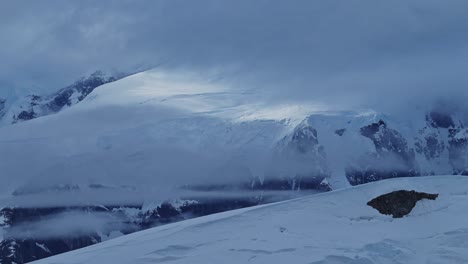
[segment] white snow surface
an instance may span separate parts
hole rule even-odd
[[[96,89],[81,102],[56,114],[13,125],[0,128],[0,177],[7,177],[0,187],[1,199],[20,187],[35,188],[67,184],[82,186],[90,184],[142,187],[130,195],[138,201],[145,200],[137,194],[165,191],[160,199],[178,199],[177,195],[168,197],[170,186],[193,183],[227,183],[256,177],[263,178],[272,164],[271,156],[281,139],[288,135],[302,122],[317,129],[319,144],[324,147],[331,172],[329,181],[334,189],[350,186],[344,175],[344,168],[364,153],[375,151],[373,143],[361,135],[358,129],[382,118],[393,128],[401,132],[410,143],[424,125],[424,112],[418,120],[407,123],[371,110],[355,111],[335,111],[322,105],[300,102],[269,100],[267,92],[262,89],[235,87],[217,74],[188,72],[153,69],[106,84]],[[452,174],[446,150],[436,162],[427,162],[423,156],[416,155],[422,170],[427,174]],[[71,197],[59,199],[52,197],[28,199],[32,206],[70,203],[78,197],[72,193]],[[85,203],[100,203],[105,201],[88,199],[83,197]],[[345,133],[341,137],[334,132],[345,128]],[[150,202],[160,202],[152,196]]]
[[[266,103],[265,95],[256,90],[243,90],[238,87],[231,87],[224,82],[212,76],[182,72],[166,72],[156,69],[136,74],[102,86],[92,92],[85,100],[56,114],[13,125],[0,128],[0,172],[10,180],[3,182],[0,191],[4,194],[24,185],[38,187],[54,184],[68,184],[79,185],[94,184],[164,186],[211,180],[225,183],[242,177],[263,176],[272,149],[278,141],[309,115],[322,110],[313,105],[278,102]],[[61,202],[54,198],[52,202]]]
[[[377,263],[381,264],[408,263],[468,263],[468,178],[456,176],[435,176],[429,177],[392,179],[363,185],[278,203],[222,213],[162,226],[125,236],[96,245],[38,261],[33,263],[61,264],[102,263],[126,264],[161,263],[234,263],[321,263],[362,264]],[[382,215],[365,203],[380,195],[400,189],[413,190],[440,194],[436,201],[426,200],[419,201],[411,213],[403,218],[397,219]]]

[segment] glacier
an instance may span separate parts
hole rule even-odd
[[[0,200],[1,234],[0,250],[4,263],[30,261],[90,245],[152,227],[229,210],[259,205],[396,177],[413,177],[433,175],[465,175],[467,170],[468,133],[461,113],[447,113],[431,109],[415,109],[410,120],[371,109],[349,111],[312,103],[272,100],[263,89],[237,87],[219,74],[167,70],[156,68],[97,86],[88,94],[55,112],[13,124],[4,124],[0,129],[0,176],[2,180]]]

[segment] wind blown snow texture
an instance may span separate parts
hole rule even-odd
[[[83,249],[46,259],[34,263],[75,263],[123,263],[199,263],[312,263],[316,264],[335,263],[345,264],[360,263],[371,264],[416,263],[466,263],[468,259],[467,247],[468,227],[466,220],[468,209],[468,179],[464,177],[448,176],[392,179],[298,199],[269,205],[227,212],[168,225],[132,234]],[[390,216],[382,215],[365,203],[382,194],[401,189],[413,190],[440,194],[436,201],[423,200],[419,202],[409,215],[400,219],[394,219]]]

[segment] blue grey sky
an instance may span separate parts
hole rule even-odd
[[[406,98],[429,100],[455,95],[459,98],[467,98],[468,69],[468,2],[460,0],[447,1],[437,0],[398,0],[392,1],[370,0],[351,1],[335,0],[317,1],[297,0],[293,1],[255,0],[207,0],[193,1],[171,0],[62,1],[58,0],[28,1],[2,1],[0,11],[0,95],[14,89],[23,93],[39,93],[56,90],[97,69],[109,71],[130,71],[160,64],[167,68],[181,68],[202,71],[214,69],[226,69],[231,79],[240,85],[261,87],[280,97],[288,96],[293,100],[311,98],[336,104],[371,105],[384,98],[382,104],[401,99],[402,95]]]

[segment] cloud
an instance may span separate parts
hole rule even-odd
[[[263,91],[261,104],[274,105],[279,101],[287,105],[303,101],[318,102],[332,108],[342,109],[371,108],[408,117],[415,108],[424,108],[433,103],[445,109],[464,109],[463,104],[468,98],[468,76],[465,72],[468,67],[468,22],[466,1],[409,0],[381,1],[370,0],[354,1],[316,1],[214,0],[184,1],[180,0],[62,1],[13,1],[3,4],[0,13],[0,96],[16,91],[20,93],[36,93],[53,91],[72,82],[80,76],[98,69],[124,71],[158,65],[168,71],[217,72],[224,83],[245,90],[253,88]],[[225,149],[201,149],[202,154],[154,143],[153,148],[139,149],[151,142],[151,136],[138,134],[142,139],[134,149],[131,144],[119,146],[126,151],[118,152],[119,142],[133,142],[134,138],[124,133],[120,120],[124,118],[142,120],[147,117],[133,109],[110,109],[91,116],[76,116],[56,131],[46,130],[41,138],[29,137],[32,131],[26,130],[28,140],[17,142],[4,142],[0,154],[4,162],[0,166],[4,175],[41,184],[42,176],[69,180],[78,184],[92,183],[93,177],[108,178],[128,185],[128,175],[135,177],[138,183],[149,183],[155,175],[172,174],[166,180],[171,185],[197,178],[192,176],[220,174],[226,164],[252,165],[261,158],[267,160],[267,151],[245,150],[252,159],[236,160],[242,153],[219,154]],[[91,124],[115,121],[116,138],[95,138],[98,133],[82,125],[85,120]],[[90,152],[75,153],[78,144]],[[79,136],[66,137],[70,131],[80,132]],[[16,162],[26,161],[29,166],[18,166]],[[5,183],[2,189],[10,189],[9,183]],[[105,151],[110,148],[115,152],[111,155]],[[128,157],[131,162],[121,165]],[[222,165],[213,169],[213,163]],[[194,134],[201,132],[188,130]]]
[[[5,234],[6,237],[16,239],[28,239],[32,238],[37,239],[46,239],[78,237],[80,236],[93,235],[97,233],[103,234],[107,234],[114,230],[131,229],[135,227],[131,224],[125,222],[126,219],[114,216],[104,213],[98,213],[78,211],[70,211],[70,212],[54,214],[43,218],[34,222],[23,222],[9,228]]]
[[[0,83],[8,87],[14,87],[31,92],[56,89],[95,69],[129,70],[135,67],[162,64],[167,68],[187,68],[203,72],[212,68],[225,69],[228,80],[241,86],[255,86],[266,90],[273,98],[302,99],[322,101],[339,106],[392,108],[396,101],[403,105],[409,103],[404,99],[431,101],[444,96],[466,97],[465,87],[468,81],[463,71],[468,62],[467,36],[468,20],[463,11],[468,7],[465,1],[444,2],[415,0],[409,1],[297,1],[293,3],[281,1],[223,1],[205,0],[193,2],[181,1],[91,1],[69,2],[48,0],[37,3],[17,1],[5,4],[0,14],[0,39],[2,43],[0,73]]]

